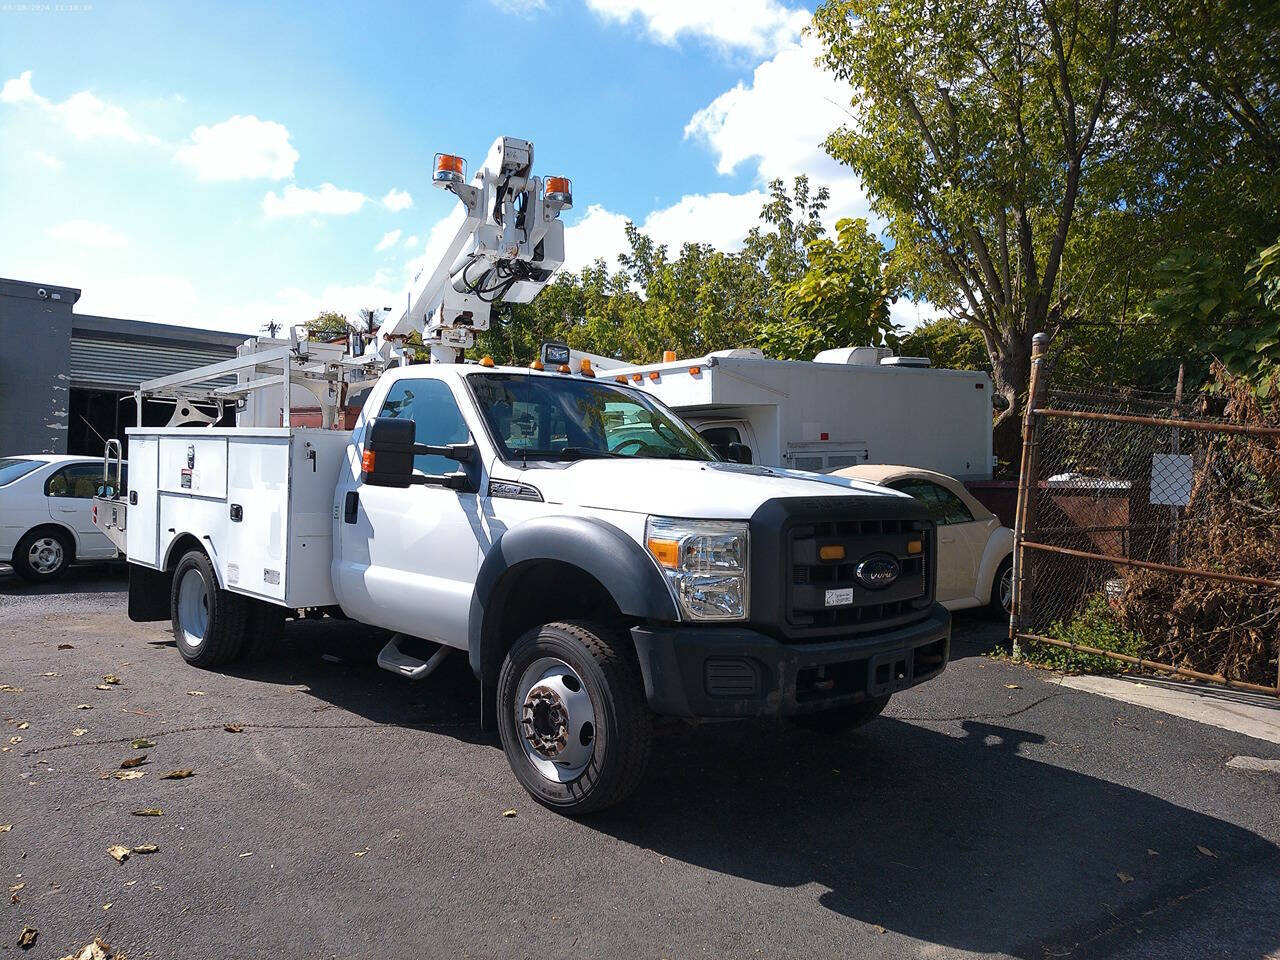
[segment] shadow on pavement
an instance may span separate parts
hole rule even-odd
[[[128,591],[128,578],[127,565],[122,562],[104,561],[72,565],[63,576],[51,582],[38,584],[30,583],[18,576],[11,566],[0,564],[0,595],[27,596],[97,593],[123,593]]]
[[[818,884],[821,904],[838,914],[934,944],[1028,958],[1106,956],[1114,945],[1107,935],[1148,911],[1165,907],[1186,912],[1185,923],[1196,924],[1199,893],[1210,887],[1229,897],[1234,873],[1265,863],[1280,869],[1280,849],[1250,831],[1129,787],[1026,757],[1045,737],[1007,726],[964,720],[955,735],[885,717],[844,738],[818,736],[784,724],[741,722],[659,731],[646,782],[621,808],[583,821],[583,826],[664,856],[761,884],[786,888]],[[356,624],[321,620],[288,624],[282,649],[265,661],[238,665],[231,674],[267,683],[306,684],[315,698],[373,721],[438,732],[470,743],[498,744],[478,727],[478,688],[461,651],[419,686],[377,669],[375,658],[384,638]],[[1280,929],[1241,931],[1263,954],[1280,946]]]

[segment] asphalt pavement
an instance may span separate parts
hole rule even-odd
[[[539,808],[519,787],[495,738],[477,728],[477,688],[461,654],[416,686],[375,668],[378,640],[359,625],[328,620],[289,623],[283,645],[268,659],[212,673],[185,666],[164,624],[132,624],[125,615],[125,582],[118,570],[89,566],[50,587],[31,588],[0,567],[0,832],[0,861],[11,902],[1,905],[0,956],[61,958],[99,936],[133,960],[141,958],[326,957],[1019,957],[1263,957],[1280,954],[1280,775],[1226,767],[1234,755],[1280,759],[1277,745],[1063,686],[1054,675],[987,657],[1003,630],[958,616],[952,663],[941,678],[896,697],[880,720],[845,738],[814,735],[784,724],[663,725],[645,784],[623,807],[578,822]],[[157,846],[118,863],[107,850]],[[30,951],[16,946],[24,926],[39,932]]]

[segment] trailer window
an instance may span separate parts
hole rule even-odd
[[[0,458],[0,486],[4,486],[37,469],[42,465],[42,461],[17,458]]]
[[[451,391],[445,382],[433,379],[403,379],[393,384],[378,416],[388,418],[411,419],[415,422],[415,440],[419,443],[434,445],[462,444],[469,440],[469,431]],[[457,470],[457,461],[437,456],[418,456],[414,458],[414,469],[426,475],[440,475]]]
[[[940,485],[924,479],[906,479],[886,484],[891,488],[907,494],[923,502],[929,509],[932,517],[938,525],[947,525],[970,522],[974,518],[962,500],[951,491]]]

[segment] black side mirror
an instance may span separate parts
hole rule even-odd
[[[371,485],[398,487],[409,487],[413,481],[413,466],[416,424],[412,419],[375,418],[370,421],[366,434],[362,466],[364,482]]]
[[[753,463],[753,457],[751,449],[748,445],[737,442],[731,442],[727,444],[726,454],[729,460],[741,464],[749,464]]]

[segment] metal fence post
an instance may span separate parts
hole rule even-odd
[[[1023,428],[1018,491],[1014,532],[1014,578],[1009,629],[1013,660],[1021,660],[1022,653],[1019,635],[1023,627],[1023,604],[1029,595],[1023,543],[1033,524],[1037,479],[1040,420],[1034,413],[1043,395],[1044,382],[1043,365],[1049,339],[1047,333],[1041,332],[1032,337],[1032,358]]]

